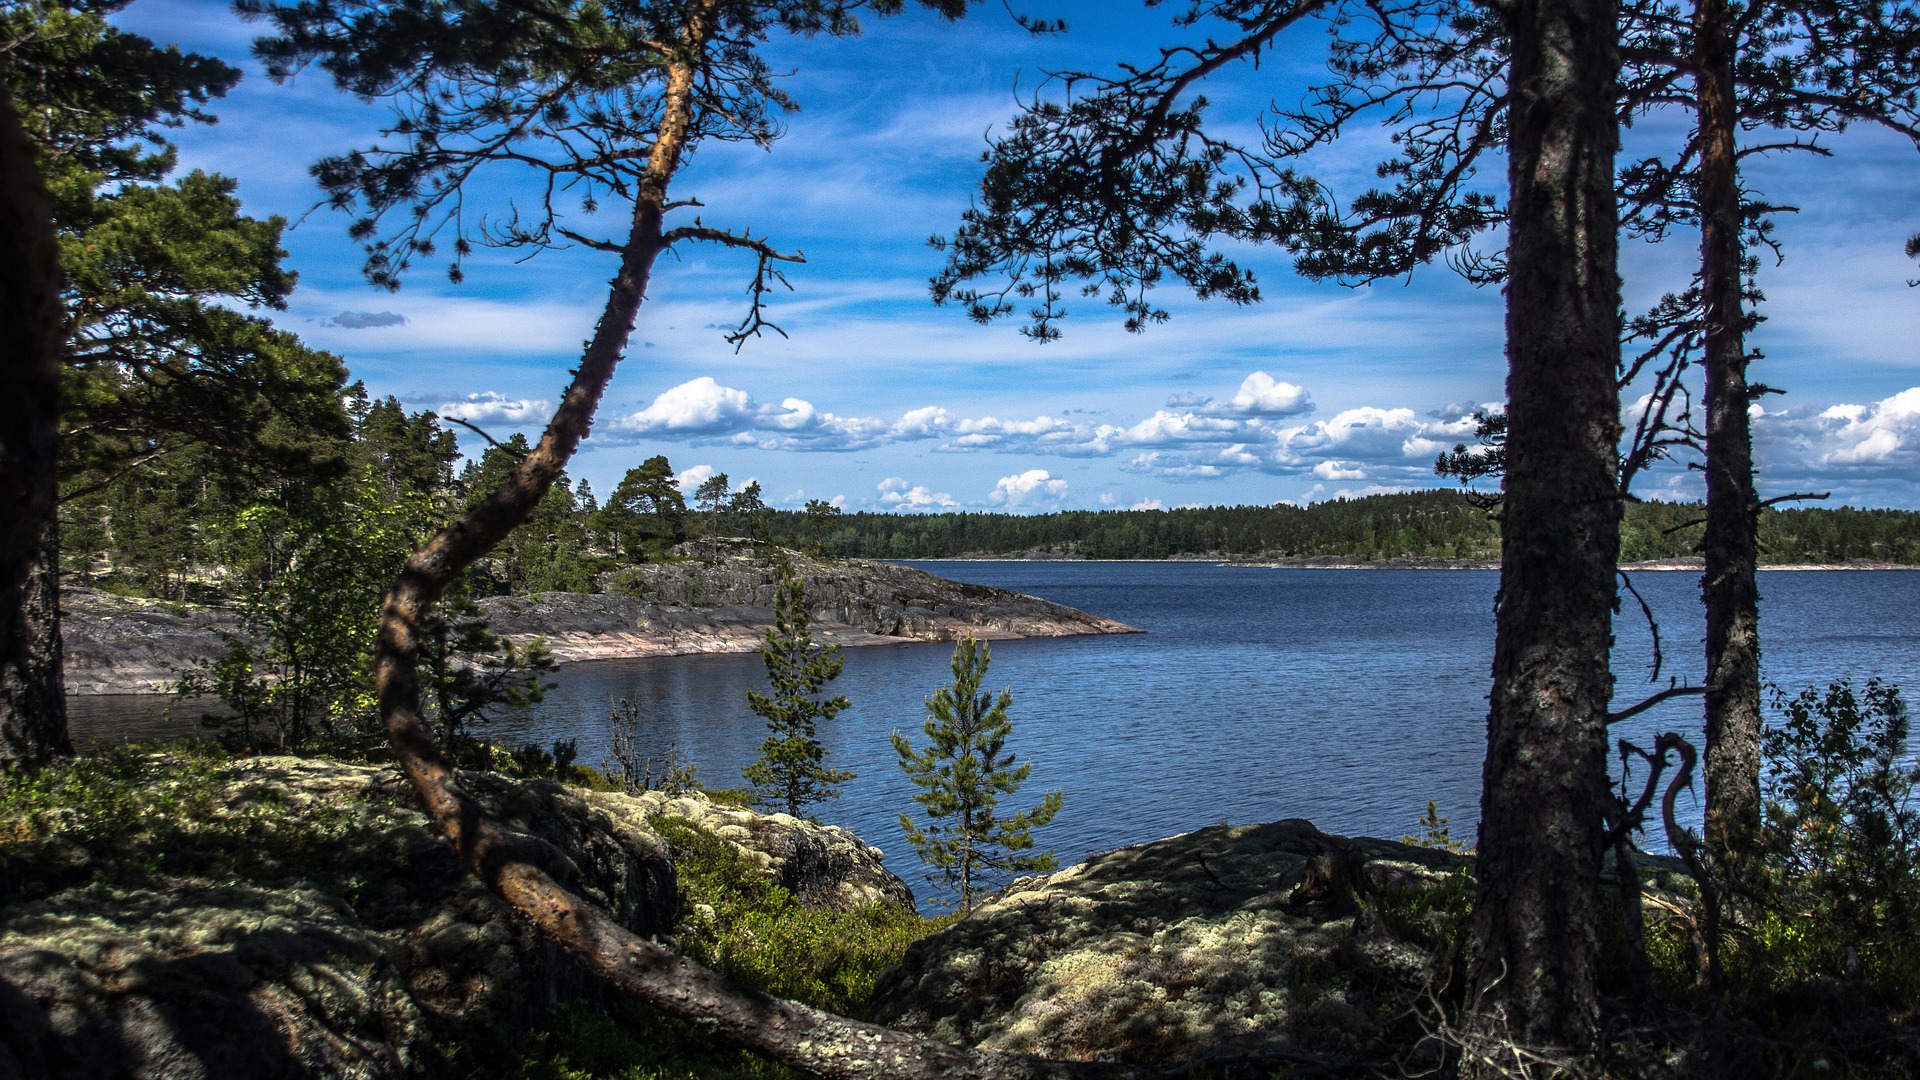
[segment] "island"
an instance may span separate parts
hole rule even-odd
[[[854,646],[954,640],[965,633],[987,640],[1140,633],[1132,626],[1047,600],[1002,589],[953,581],[914,568],[867,559],[816,559],[799,553],[734,546],[711,559],[691,557],[634,565],[600,576],[601,592],[486,597],[478,602],[494,631],[519,644],[543,637],[557,662],[755,651],[772,621],[778,557],[785,557],[804,581],[813,637],[824,644]],[[243,632],[237,617],[218,608],[124,597],[94,590],[70,589],[65,594],[63,636],[68,690],[74,695],[169,693],[182,670],[221,653],[227,636]]]

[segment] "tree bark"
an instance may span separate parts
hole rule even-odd
[[[861,1023],[752,991],[629,931],[601,910],[573,895],[535,864],[537,853],[495,824],[464,790],[421,713],[417,663],[423,619],[457,574],[498,544],[535,509],[589,430],[597,404],[626,346],[656,258],[662,250],[667,189],[687,145],[697,58],[705,47],[714,3],[693,4],[681,40],[683,57],[671,67],[660,126],[636,198],[632,228],[605,309],[573,380],[537,445],[490,496],[452,522],[410,559],[384,602],[374,654],[377,699],[390,746],[423,806],[468,868],[575,960],[616,988],[720,1038],[822,1078],[1053,1080],[1072,1077],[1140,1077],[1183,1074],[1186,1067],[1130,1067],[1099,1063],[1050,1062],[1019,1055],[974,1050]]]
[[[1615,609],[1620,499],[1617,488],[1619,291],[1614,166],[1619,137],[1614,112],[1618,71],[1616,9],[1612,0],[1518,0],[1505,10],[1512,47],[1509,119],[1508,421],[1500,586],[1483,792],[1467,1032],[1535,1047],[1584,1050],[1597,1030],[1597,905],[1607,791],[1606,734],[1612,615]]]
[[[59,623],[57,522],[57,457],[63,327],[56,239],[49,200],[32,145],[4,89],[0,86],[0,384],[7,389],[0,396],[0,764],[36,767],[73,752],[66,718]]]
[[[1704,375],[1706,386],[1706,521],[1702,544],[1705,564],[1702,585],[1706,617],[1706,788],[1705,833],[1709,865],[1728,885],[1760,824],[1759,751],[1761,727],[1760,709],[1757,567],[1757,497],[1754,484],[1744,332],[1748,323],[1742,296],[1742,213],[1735,153],[1734,42],[1727,0],[1696,0],[1694,14],[1700,156],[1701,282],[1704,322]],[[1722,904],[1712,904],[1706,913],[1710,958],[1717,979],[1717,948]]]

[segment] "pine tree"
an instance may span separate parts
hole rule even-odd
[[[969,909],[985,890],[980,881],[980,871],[1045,871],[1056,865],[1053,853],[1022,854],[1033,847],[1032,830],[1050,823],[1062,805],[1062,792],[1049,792],[1038,806],[1005,819],[995,814],[1000,795],[1014,795],[1031,772],[1031,761],[1014,766],[1015,756],[1003,749],[1013,727],[1006,714],[1013,700],[1010,688],[996,696],[979,691],[990,661],[988,648],[970,634],[959,641],[950,665],[955,681],[935,692],[927,704],[929,716],[922,727],[930,742],[924,751],[915,751],[907,738],[896,730],[891,737],[903,770],[923,791],[915,796],[930,821],[925,829],[918,828],[907,814],[900,815],[901,826],[922,861],[938,870],[949,884],[958,887],[962,906]]]
[[[695,492],[696,503],[704,517],[706,531],[709,538],[709,562],[718,559],[718,543],[721,526],[720,516],[730,505],[732,496],[729,476],[725,473],[716,473],[700,483]]]
[[[817,738],[817,721],[831,719],[851,704],[844,695],[826,699],[819,697],[824,687],[841,673],[844,663],[839,646],[824,648],[813,646],[804,601],[804,584],[783,561],[775,598],[775,625],[766,631],[762,653],[771,694],[748,691],[749,708],[766,719],[771,735],[763,742],[759,759],[741,771],[764,804],[781,805],[797,818],[805,807],[840,796],[837,786],[855,778],[855,772],[824,767],[825,748]]]

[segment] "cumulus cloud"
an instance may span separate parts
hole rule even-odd
[[[894,424],[878,418],[841,416],[821,409],[804,399],[788,395],[777,404],[758,403],[747,391],[723,385],[708,375],[677,385],[657,396],[647,408],[617,420],[612,427],[619,433],[650,436],[675,435],[698,441],[726,442],[769,449],[840,451],[863,449],[887,442],[937,437],[953,425],[944,408],[930,407],[911,410]]]
[[[1763,475],[1799,486],[1849,488],[1853,483],[1897,481],[1910,486],[1920,480],[1920,387],[1914,387],[1869,404],[1839,404],[1817,411],[1788,408],[1754,417],[1756,452]]]
[[[1012,508],[1057,503],[1065,497],[1069,483],[1064,479],[1052,477],[1046,469],[1031,469],[998,479],[994,491],[987,497],[992,504]]]
[[[1246,416],[1287,417],[1310,413],[1314,407],[1310,396],[1304,388],[1291,383],[1276,380],[1263,371],[1255,371],[1246,377],[1229,405],[1235,413]]]
[[[343,311],[331,317],[320,320],[321,325],[345,329],[366,329],[405,326],[409,321],[406,316],[392,312],[378,312]]]
[[[1504,412],[1503,403],[1477,403],[1470,401],[1456,401],[1429,411],[1426,415],[1432,418],[1444,421],[1453,421],[1470,420],[1476,412],[1482,411],[1491,412]]]
[[[547,400],[510,399],[497,392],[471,393],[462,399],[443,402],[433,406],[433,411],[441,417],[477,423],[485,421],[506,421],[512,423],[531,423],[544,422],[553,410]]]
[[[615,423],[614,431],[775,450],[845,451],[925,441],[937,452],[1035,454],[1057,457],[1118,457],[1127,471],[1178,479],[1204,479],[1248,471],[1337,482],[1426,483],[1435,455],[1473,437],[1475,404],[1461,401],[1421,415],[1409,407],[1360,405],[1323,419],[1307,420],[1315,405],[1304,388],[1256,370],[1243,377],[1230,398],[1173,397],[1167,406],[1130,422],[1093,422],[1080,407],[1025,418],[993,414],[966,416],[939,405],[914,405],[893,418],[836,414],[794,395],[769,404],[705,375],[662,392],[648,407]],[[1043,470],[1030,470],[1004,479],[988,499],[998,506],[1030,505],[1058,500],[1066,482]],[[882,502],[892,506],[939,506],[945,495],[918,487],[894,476]],[[1860,453],[1880,452],[1888,435],[1863,444]]]
[[[684,493],[691,494],[702,483],[713,476],[716,472],[715,468],[708,464],[698,464],[676,474],[674,479],[679,489]]]
[[[1342,462],[1330,459],[1316,464],[1311,471],[1316,478],[1327,481],[1341,481],[1367,479],[1365,469],[1348,467]]]
[[[957,508],[959,504],[950,494],[934,492],[924,485],[915,485],[901,477],[888,477],[877,484],[878,502],[885,508],[897,511],[926,511]]]
[[[744,391],[722,386],[710,376],[703,376],[674,387],[660,394],[647,408],[624,419],[620,426],[640,434],[723,434],[735,432],[753,411],[751,398]]]
[[[1220,402],[1212,397],[1194,393],[1176,393],[1167,399],[1166,408],[1173,410],[1183,410],[1213,416],[1280,418],[1303,415],[1313,412],[1314,406],[1311,397],[1303,387],[1275,379],[1265,371],[1255,371],[1245,377],[1234,396],[1226,402]]]

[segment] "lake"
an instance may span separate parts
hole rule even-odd
[[[994,642],[987,686],[1013,688],[1011,748],[1035,766],[1025,789],[1005,805],[1022,809],[1055,787],[1066,793],[1063,811],[1038,839],[1066,864],[1087,854],[1211,825],[1305,817],[1331,832],[1396,837],[1412,829],[1431,798],[1468,839],[1477,816],[1497,574],[1492,571],[1313,570],[1227,567],[1200,562],[910,562],[945,577],[1033,594],[1137,625],[1147,634]],[[743,698],[764,683],[757,653],[581,663],[563,666],[543,704],[490,725],[489,736],[506,741],[577,739],[583,764],[605,759],[608,712],[624,696],[640,703],[650,752],[661,757],[672,744],[699,765],[699,779],[711,787],[735,787],[766,732]],[[1920,687],[1920,571],[1775,571],[1761,573],[1765,675],[1786,688],[1872,674]],[[852,707],[821,729],[831,765],[859,772],[842,799],[816,812],[889,852],[889,866],[928,895],[896,819],[917,805],[886,736],[897,728],[919,739],[925,699],[949,680],[950,643],[909,643],[847,650],[845,671],[831,689],[851,698]],[[1668,674],[1700,682],[1702,633],[1697,571],[1637,572],[1633,581],[1660,621]],[[1649,693],[1650,637],[1630,598],[1616,625],[1617,703],[1628,704]],[[1617,732],[1649,745],[1655,732],[1674,728],[1700,744],[1699,698],[1682,698],[1637,717]],[[77,733],[122,729],[129,703],[75,699]]]

